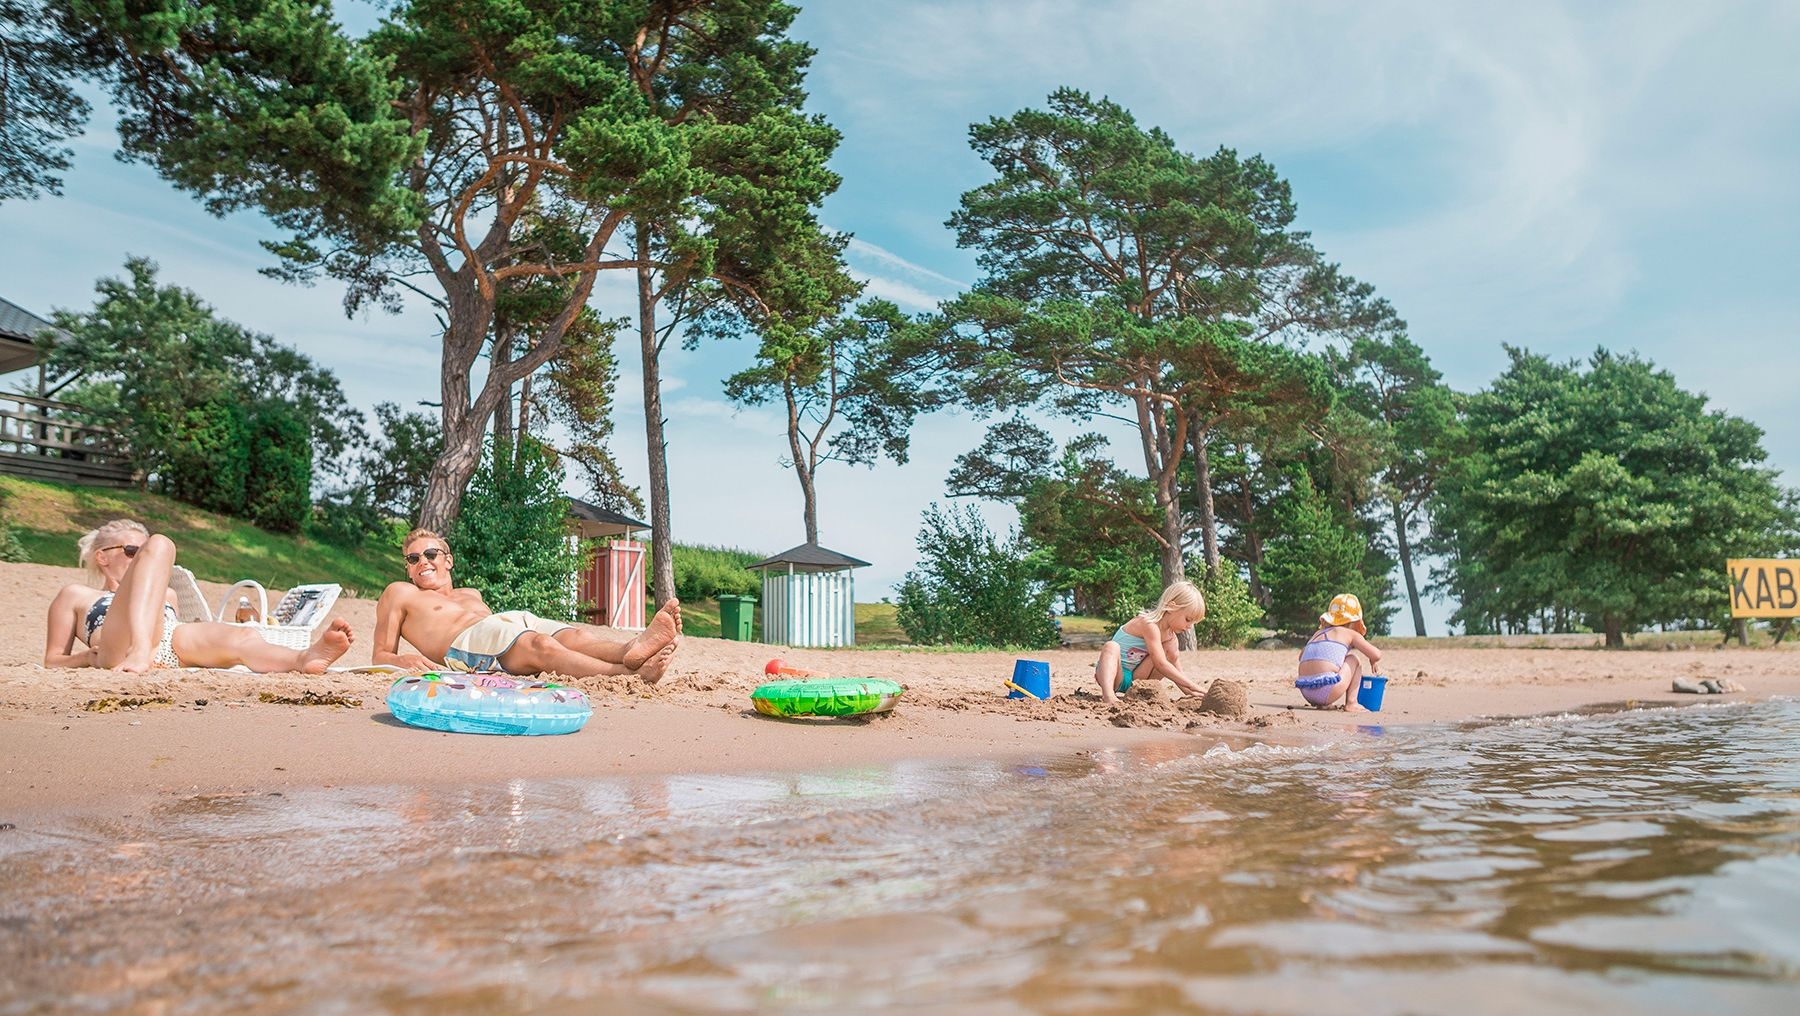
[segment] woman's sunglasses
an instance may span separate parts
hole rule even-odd
[[[114,545],[108,547],[100,548],[101,552],[113,550],[122,550],[127,558],[134,558],[141,548],[140,545]]]
[[[405,562],[408,566],[417,565],[422,558],[428,561],[435,561],[441,556],[448,556],[450,552],[446,549],[436,548],[429,548],[422,552],[414,552],[403,555]]]

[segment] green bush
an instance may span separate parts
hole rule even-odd
[[[0,489],[0,562],[26,562],[31,560],[30,554],[20,541],[16,525],[7,506],[8,492]]]
[[[921,565],[906,575],[898,590],[897,622],[914,643],[1048,648],[1058,644],[1058,629],[1050,614],[1052,592],[1033,576],[1027,549],[1018,537],[1003,545],[997,541],[973,507],[957,512],[942,511],[934,504],[925,511],[917,541]]]
[[[1376,633],[1375,615],[1383,599],[1381,585],[1364,574],[1363,567],[1367,552],[1367,542],[1354,523],[1335,507],[1302,476],[1291,493],[1272,506],[1277,531],[1267,541],[1259,576],[1270,593],[1269,617],[1271,626],[1293,635],[1312,632],[1319,614],[1337,593],[1353,593],[1362,601],[1371,633]]]
[[[457,581],[477,588],[496,611],[523,609],[556,620],[575,620],[574,576],[582,563],[583,553],[570,547],[567,525],[568,501],[561,491],[563,471],[550,452],[534,439],[522,437],[513,456],[494,445],[472,479],[463,500],[461,512],[448,538],[456,557]]]
[[[1243,646],[1260,628],[1263,614],[1262,608],[1252,598],[1247,581],[1239,575],[1234,567],[1223,564],[1216,571],[1204,569],[1194,580],[1201,588],[1207,604],[1207,616],[1195,626],[1196,640],[1200,646],[1231,647]]]
[[[769,556],[730,548],[695,546],[675,544],[673,548],[673,569],[677,596],[684,601],[715,599],[721,594],[759,594],[760,578],[757,573],[746,570],[746,566]]]
[[[250,458],[248,418],[243,406],[231,401],[212,401],[184,410],[178,419],[161,480],[164,492],[176,499],[214,512],[243,517]]]
[[[298,533],[307,518],[311,507],[312,448],[310,431],[305,421],[291,408],[276,402],[258,408],[249,420],[249,466],[245,486],[244,517],[259,527],[269,532]]]

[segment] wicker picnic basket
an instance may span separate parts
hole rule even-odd
[[[342,589],[336,584],[317,584],[297,586],[289,589],[270,612],[267,591],[255,580],[241,580],[227,590],[216,615],[217,620],[253,629],[264,639],[272,644],[294,649],[304,649],[312,643],[315,629],[326,620]],[[235,621],[237,600],[254,590],[253,608],[259,620],[240,622]]]

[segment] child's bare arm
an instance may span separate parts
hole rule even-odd
[[[1375,647],[1362,635],[1353,633],[1351,642],[1349,644],[1351,648],[1365,656],[1369,661],[1372,667],[1380,662],[1382,655],[1381,651]]]
[[[1159,623],[1147,622],[1154,637],[1146,639],[1147,662],[1151,665],[1151,673],[1166,677],[1187,693],[1196,695],[1203,694],[1202,689],[1186,678],[1179,665],[1177,651],[1171,648],[1176,644],[1176,635],[1172,632],[1165,633]]]

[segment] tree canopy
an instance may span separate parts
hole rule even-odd
[[[1643,359],[1599,349],[1583,369],[1509,347],[1510,367],[1489,389],[1470,398],[1467,411],[1469,451],[1443,479],[1433,524],[1452,544],[1452,579],[1463,600],[1454,618],[1473,631],[1524,627],[1541,615],[1601,630],[1609,646],[1622,645],[1624,633],[1652,624],[1718,616],[1726,594],[1725,559],[1760,556],[1793,546],[1796,523],[1789,496],[1775,482],[1755,425],[1706,406],[1706,397],[1678,388],[1673,376]]]
[[[444,322],[441,380],[444,446],[421,507],[423,522],[446,528],[480,456],[484,431],[514,385],[559,355],[603,271],[657,268],[675,278],[717,278],[748,293],[775,272],[784,236],[817,230],[810,211],[838,180],[824,165],[837,137],[829,125],[800,113],[802,72],[812,51],[784,36],[796,9],[776,0],[413,0],[396,3],[368,39],[350,39],[331,21],[329,4],[288,0],[146,1],[73,0],[65,13],[66,30],[92,52],[125,115],[121,127],[126,149],[213,209],[258,208],[292,236],[269,246],[282,258],[274,273],[301,282],[328,275],[345,283],[348,309],[373,301],[391,307],[408,291],[434,305]],[[476,361],[488,347],[501,294],[527,280],[548,277],[562,284],[562,305],[538,323],[531,346],[474,381]],[[547,226],[573,244],[532,242]]]

